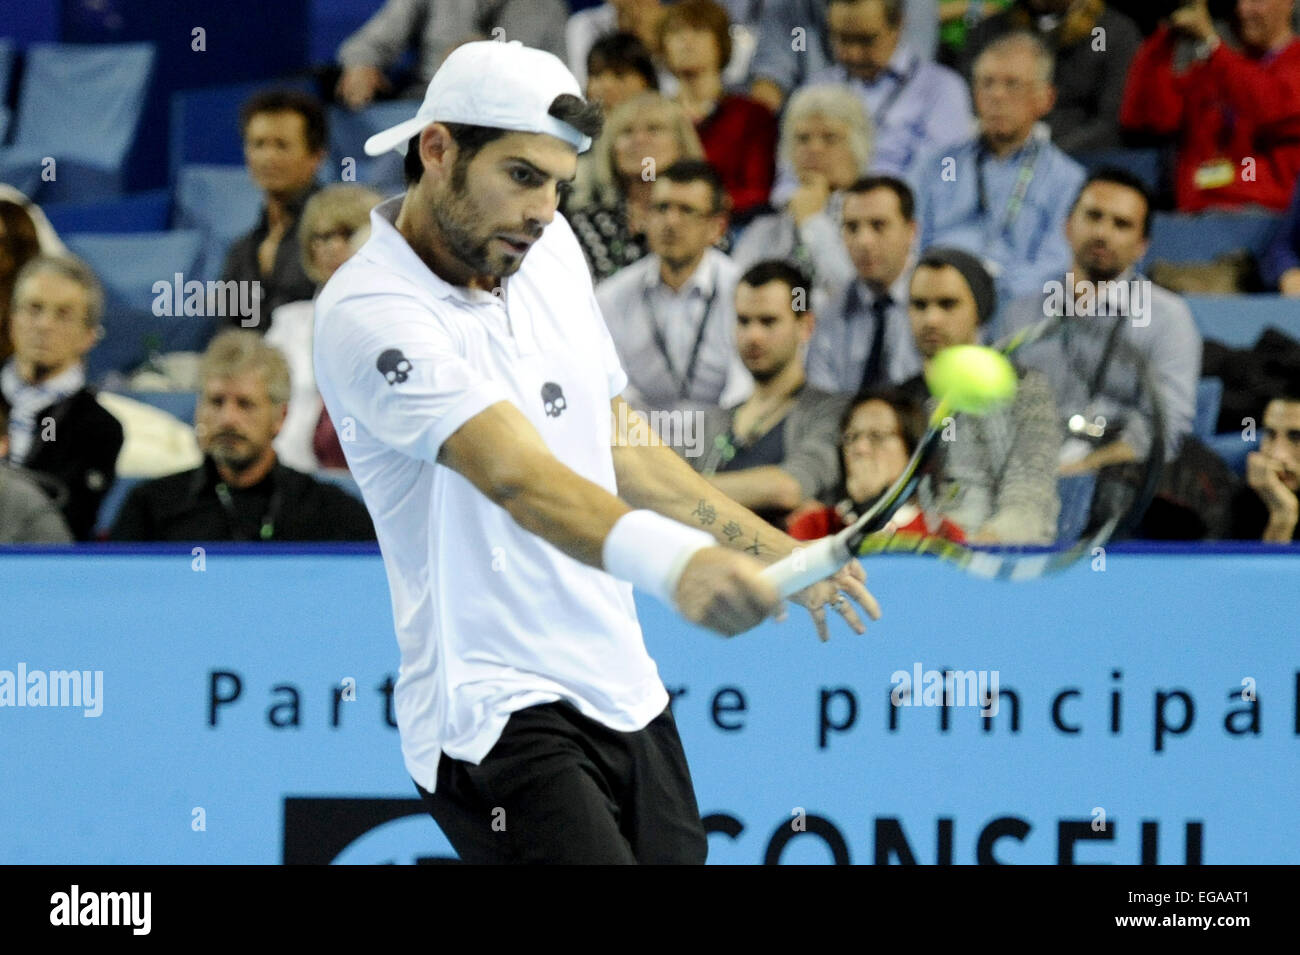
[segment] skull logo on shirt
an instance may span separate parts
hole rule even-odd
[[[545,413],[551,417],[558,417],[566,408],[567,404],[561,388],[557,383],[547,382],[542,387],[541,394],[544,404]]]
[[[387,349],[380,354],[377,360],[377,368],[384,375],[385,379],[390,386],[407,381],[412,367],[411,363],[399,349]]]

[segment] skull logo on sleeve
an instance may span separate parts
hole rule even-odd
[[[561,388],[557,383],[547,382],[542,387],[541,394],[544,404],[545,413],[551,417],[558,417],[567,407],[566,401]]]
[[[407,381],[412,367],[411,363],[399,349],[387,349],[380,354],[377,360],[377,368],[383,374],[385,379],[390,386]]]

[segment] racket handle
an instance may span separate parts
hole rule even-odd
[[[805,547],[801,547],[790,555],[766,567],[761,573],[776,586],[783,599],[833,574],[850,559],[849,551],[837,534],[820,539]]]

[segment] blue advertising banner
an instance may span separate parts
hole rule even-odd
[[[685,624],[651,599],[637,599],[647,642],[670,691],[716,863],[1300,863],[1300,651],[1296,631],[1300,553],[1180,555],[1116,552],[1057,578],[1026,584],[980,582],[922,557],[885,557],[869,562],[870,583],[885,616],[860,637],[836,620],[831,643],[821,644],[802,610],[729,641]],[[382,561],[361,549],[267,555],[214,547],[201,556],[180,552],[0,556],[0,863],[431,863],[454,857],[403,770],[390,700],[398,659]]]

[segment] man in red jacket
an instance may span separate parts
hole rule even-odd
[[[1283,211],[1300,174],[1300,46],[1291,28],[1293,0],[1237,0],[1239,52],[1221,41],[1204,0],[1193,0],[1174,11],[1143,44],[1132,64],[1121,114],[1121,124],[1129,131],[1179,137],[1175,193],[1179,210],[1193,212],[1208,208],[1240,208],[1253,205]]]

